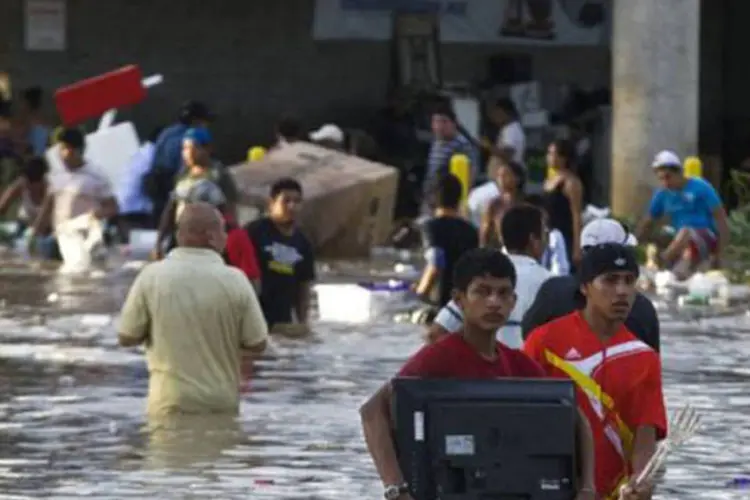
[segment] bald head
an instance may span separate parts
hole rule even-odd
[[[176,235],[178,246],[183,247],[206,248],[212,248],[220,252],[223,251],[226,238],[223,220],[218,210],[210,204],[201,202],[187,204],[178,218]]]

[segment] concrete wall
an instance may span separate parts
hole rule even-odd
[[[670,148],[682,156],[698,154],[700,47],[701,10],[699,0],[615,0],[613,39],[612,43],[613,59],[613,114],[611,198],[613,212],[618,215],[634,215],[642,213],[651,195],[651,188],[657,183],[650,165],[656,152]]]
[[[313,0],[129,0],[68,0],[68,51],[61,53],[27,53],[23,47],[23,0],[0,0],[0,69],[10,70],[15,90],[34,83],[50,89],[127,64],[138,63],[146,73],[162,72],[166,83],[151,92],[147,102],[121,115],[134,119],[143,135],[156,123],[170,121],[181,102],[192,97],[207,101],[220,117],[215,126],[220,156],[226,160],[242,158],[248,145],[270,140],[272,124],[282,112],[293,112],[305,118],[311,128],[329,120],[353,123],[383,101],[390,69],[389,44],[366,42],[314,42],[311,38]],[[564,82],[576,80],[589,84],[606,84],[609,78],[608,49],[531,48],[534,70],[541,80]],[[448,45],[443,50],[445,80],[466,81],[482,74],[486,56],[512,47]]]

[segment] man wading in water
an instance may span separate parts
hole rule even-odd
[[[651,485],[635,485],[631,481],[640,474],[656,450],[657,442],[665,437],[667,432],[666,413],[662,391],[662,376],[659,356],[653,349],[633,335],[624,323],[634,303],[639,269],[634,252],[627,246],[616,244],[600,244],[586,250],[579,266],[579,292],[585,299],[585,308],[546,324],[533,331],[525,342],[524,351],[543,366],[548,375],[571,379],[577,387],[579,408],[586,414],[594,437],[596,454],[596,487],[598,495],[604,499],[650,500],[653,489]],[[623,485],[626,493],[621,495]]]
[[[270,328],[275,332],[293,335],[302,335],[308,332],[308,318],[312,283],[315,278],[315,264],[312,246],[297,225],[297,217],[301,207],[303,196],[302,187],[295,179],[283,178],[271,185],[268,209],[268,215],[251,222],[246,228],[256,250],[261,271],[261,286],[260,301],[265,318]]]
[[[218,211],[206,203],[192,203],[185,207],[178,220],[177,239],[178,247],[171,251],[164,260],[147,265],[137,277],[130,290],[122,310],[119,340],[120,345],[127,347],[145,344],[149,376],[148,413],[150,417],[183,414],[215,413],[236,414],[239,408],[240,362],[243,355],[255,355],[264,352],[267,341],[267,329],[254,291],[247,277],[239,270],[226,265],[220,255],[226,242],[224,223]]]
[[[490,249],[474,249],[464,254],[455,265],[453,282],[456,301],[465,317],[462,332],[447,335],[437,342],[425,346],[409,359],[397,375],[405,377],[468,379],[487,379],[513,377],[524,378],[544,377],[544,373],[538,365],[521,352],[507,347],[496,341],[496,331],[503,326],[516,303],[516,272],[510,259],[499,251]],[[410,500],[408,486],[399,467],[392,437],[393,428],[391,418],[392,391],[390,382],[386,382],[360,409],[366,443],[385,488],[385,499],[390,500]],[[591,431],[584,416],[580,413],[577,436],[582,458],[582,487],[575,500],[593,500],[594,463]]]
[[[190,196],[197,184],[208,181],[215,184],[221,189],[214,191],[221,194],[221,199],[210,200],[214,206],[223,205],[225,213],[234,216],[234,202],[236,198],[236,185],[223,166],[213,161],[211,157],[212,138],[207,128],[199,127],[190,129],[185,132],[182,151],[186,172],[177,182],[164,211],[161,215],[158,231],[157,242],[152,254],[155,259],[162,258],[162,246],[165,240],[169,237],[168,250],[174,247],[174,241],[173,232],[175,224],[186,204],[190,202]]]

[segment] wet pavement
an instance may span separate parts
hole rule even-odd
[[[316,323],[314,337],[302,340],[277,339],[275,354],[260,361],[249,391],[243,397],[239,421],[195,420],[168,423],[156,432],[146,433],[143,413],[147,384],[144,360],[137,350],[120,349],[116,344],[117,312],[135,272],[119,271],[92,278],[59,277],[54,269],[30,268],[27,264],[4,261],[0,273],[0,497],[4,499],[48,498],[61,499],[86,498],[234,499],[261,498],[290,499],[377,499],[383,496],[361,436],[357,408],[420,344],[420,327],[386,321],[361,327]],[[744,315],[717,318],[681,317],[662,313],[665,389],[671,410],[689,401],[704,414],[704,425],[699,435],[671,458],[658,498],[686,500],[699,499],[750,498],[750,491],[726,488],[727,481],[748,472],[746,441],[750,436],[749,344],[750,318]]]

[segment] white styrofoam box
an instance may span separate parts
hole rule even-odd
[[[129,233],[128,247],[130,251],[147,253],[154,249],[156,245],[158,234],[158,230],[131,229]]]
[[[101,172],[109,181],[113,188],[120,185],[125,174],[130,161],[133,156],[139,149],[140,145],[137,133],[133,124],[129,122],[122,122],[108,128],[96,131],[86,135],[85,158]],[[57,173],[63,172],[65,168],[59,153],[59,145],[54,145],[46,151],[45,156],[50,167],[50,175],[53,179]]]
[[[404,309],[409,302],[407,298],[409,293],[408,285],[403,282],[391,282],[378,284],[358,284],[354,283],[340,284],[319,284],[315,286],[320,320],[350,323],[364,323],[372,320],[387,313],[394,313]]]
[[[688,285],[688,290],[691,295],[697,295],[716,296],[721,288],[726,286],[729,284],[727,279],[723,274],[714,272],[702,273],[699,272],[694,274],[689,280]]]

